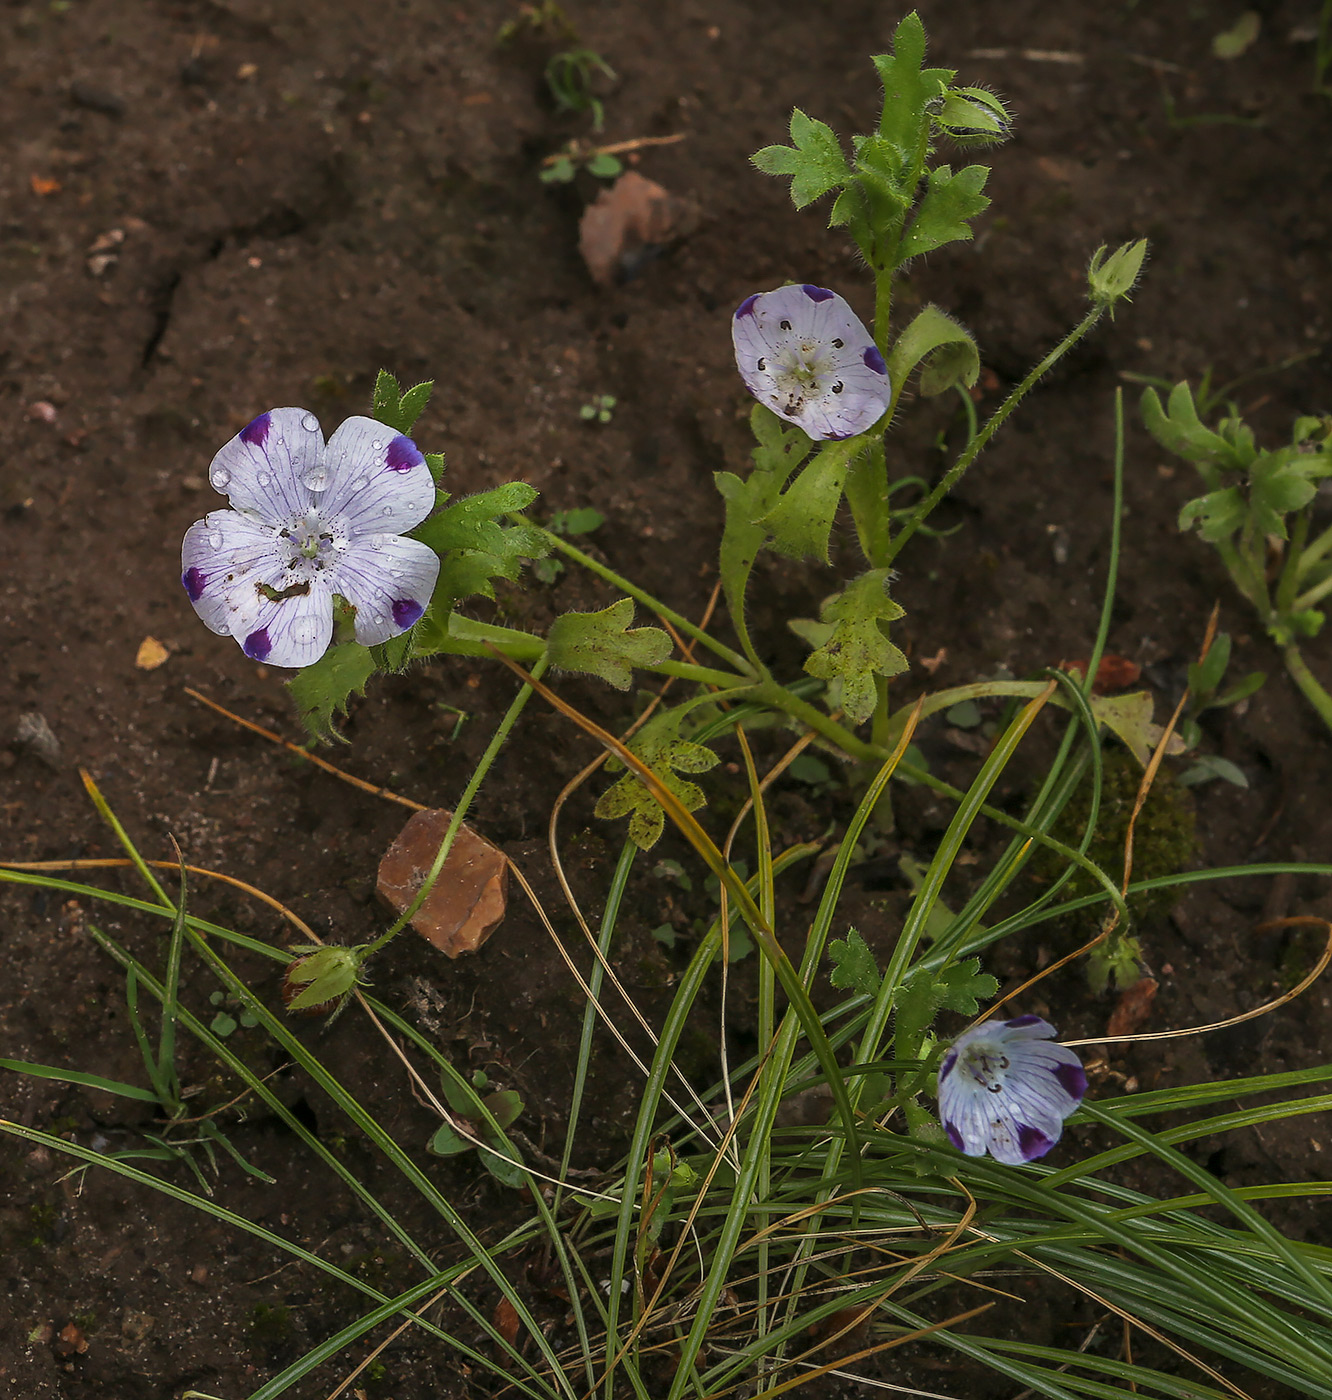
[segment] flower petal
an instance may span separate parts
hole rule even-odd
[[[245,654],[255,660],[279,667],[298,668],[307,666],[318,660],[328,648],[333,630],[332,593],[321,578],[311,583],[307,592],[293,594],[277,600],[262,598],[244,635],[236,634]]]
[[[746,298],[732,318],[733,341],[738,368],[751,393],[784,420],[799,425],[815,440],[837,440],[866,431],[883,416],[892,395],[885,363],[871,336],[845,300],[829,290],[811,285],[792,285]]]
[[[182,547],[182,582],[198,615],[211,630],[218,634],[243,636],[251,629],[262,597],[258,589],[259,584],[276,585],[281,578],[284,560],[277,547],[273,529],[233,510],[213,511],[186,531]]]
[[[324,442],[316,416],[303,409],[288,406],[259,415],[218,451],[209,467],[209,479],[214,488],[228,496],[232,506],[272,525],[307,510],[315,498],[307,482],[321,479]]]
[[[997,1161],[1020,1165],[1044,1154],[1061,1138],[1064,1120],[1076,1109],[1086,1089],[1086,1076],[1078,1056],[1072,1049],[1049,1041],[1056,1029],[1039,1017],[1027,1016],[1005,1021],[988,1021],[965,1032],[943,1056],[937,1082],[940,1116],[949,1139],[962,1152],[976,1157],[988,1150]]]
[[[440,569],[440,558],[423,543],[395,535],[368,535],[354,539],[328,574],[328,584],[356,607],[355,640],[366,646],[377,645],[410,629],[422,615],[431,598]]]
[[[327,488],[318,501],[325,515],[342,515],[353,534],[401,534],[423,521],[435,504],[435,486],[429,469],[415,442],[372,418],[357,416],[346,419],[329,440],[324,459],[327,472]]]

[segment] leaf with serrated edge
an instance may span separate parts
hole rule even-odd
[[[561,669],[595,675],[620,690],[630,689],[633,668],[657,665],[668,658],[673,648],[670,636],[661,629],[653,627],[631,628],[635,606],[630,598],[623,598],[602,611],[587,613],[571,612],[558,617],[550,627],[547,640],[547,655],[551,664]]]
[[[915,216],[903,237],[899,250],[899,260],[904,261],[955,241],[969,241],[974,235],[967,221],[983,212],[990,204],[989,198],[982,193],[988,174],[986,166],[973,165],[954,173],[945,165],[929,171],[928,187]]]
[[[831,940],[828,950],[833,967],[829,975],[830,984],[841,990],[853,990],[862,995],[873,997],[877,993],[881,979],[874,956],[862,936],[855,929],[849,929],[846,940]]]
[[[331,724],[335,714],[346,714],[351,695],[364,693],[365,686],[377,668],[371,650],[355,642],[345,642],[329,648],[319,660],[304,669],[287,683],[303,724],[312,737],[323,739],[341,739]]]

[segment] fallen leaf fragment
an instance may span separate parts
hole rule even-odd
[[[503,853],[465,824],[461,826],[433,889],[410,922],[418,932],[449,958],[477,951],[505,916],[508,861]],[[413,814],[381,861],[377,878],[377,892],[399,913],[413,901],[432,865],[453,814],[447,809],[429,809]]]
[[[62,1357],[86,1353],[89,1348],[89,1344],[81,1330],[74,1323],[68,1323],[60,1332],[54,1346],[55,1351]]]
[[[1125,689],[1138,681],[1141,675],[1141,667],[1135,662],[1119,655],[1105,654],[1100,660],[1092,689],[1094,694],[1104,694]],[[1077,660],[1060,662],[1060,669],[1069,672],[1085,676],[1089,663],[1088,659],[1082,658]]]
[[[59,193],[62,187],[60,181],[53,177],[44,177],[34,173],[30,175],[30,186],[34,194],[40,197],[46,197]]]
[[[138,669],[149,671],[157,669],[169,659],[169,652],[161,642],[150,635],[145,637],[138,647],[135,664]]]
[[[1148,1020],[1158,989],[1157,981],[1149,977],[1143,977],[1122,993],[1118,1003],[1107,1024],[1106,1036],[1113,1037],[1135,1034]]]
[[[606,289],[636,276],[646,263],[672,243],[690,234],[698,224],[699,210],[693,202],[670,194],[664,187],[630,170],[621,176],[584,211],[580,224],[579,248],[593,281]]]
[[[495,1307],[493,1321],[495,1328],[510,1346],[514,1345],[517,1338],[519,1327],[519,1317],[515,1307],[507,1298],[501,1298]]]

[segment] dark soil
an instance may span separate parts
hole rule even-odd
[[[243,878],[292,907],[324,937],[358,942],[384,927],[371,877],[404,814],[291,758],[197,704],[186,686],[296,738],[282,679],[199,626],[177,582],[181,532],[216,503],[203,478],[216,446],[263,408],[301,403],[325,423],[365,410],[377,368],[438,382],[419,440],[446,452],[455,493],[522,477],[542,491],[537,514],[594,503],[608,518],[594,542],[607,561],[695,617],[712,589],[720,515],[710,473],[746,463],[748,401],[732,365],[726,318],[743,296],[792,278],[835,286],[869,309],[853,252],[746,162],[798,105],[847,133],[873,123],[878,93],[868,54],[884,50],[900,12],[880,4],[670,0],[569,5],[582,36],[620,75],[606,96],[606,140],[685,132],[685,141],[645,151],[638,169],[702,207],[699,230],[618,291],[597,292],[578,259],[577,214],[592,190],[538,184],[538,160],[588,124],[553,112],[539,77],[549,46],[494,44],[514,5],[250,0],[5,0],[0,13],[0,497],[0,743],[37,710],[61,746],[52,764],[18,741],[0,749],[0,855],[18,861],[117,855],[76,774],[87,767],[149,858],[169,858],[172,833],[192,863]],[[974,329],[987,367],[982,413],[1081,315],[1086,259],[1099,244],[1150,236],[1153,256],[1135,300],[1051,376],[957,491],[944,541],[918,540],[901,561],[902,642],[917,660],[947,653],[932,675],[915,664],[901,694],[1086,656],[1098,614],[1110,522],[1113,391],[1126,372],[1224,379],[1312,355],[1241,390],[1241,406],[1268,441],[1283,438],[1297,412],[1328,411],[1332,104],[1311,94],[1313,0],[1261,3],[1262,37],[1236,62],[1211,57],[1211,38],[1239,18],[1239,1],[1179,6],[922,1],[935,59],[1001,91],[1019,118],[1012,144],[997,151],[981,235],[914,268],[907,302],[939,301]],[[173,1203],[9,1138],[2,1150],[0,1375],[14,1397],[242,1396],[350,1318],[352,1300],[265,1247]],[[1241,669],[1270,673],[1254,701],[1211,726],[1206,743],[1243,767],[1250,785],[1196,790],[1201,864],[1323,857],[1332,843],[1332,745],[1205,545],[1174,527],[1194,483],[1135,428],[1130,432],[1125,550],[1110,649],[1143,665],[1164,717],[1217,599]],[[446,964],[410,935],[375,964],[376,993],[416,1017],[453,1059],[523,1093],[530,1138],[560,1143],[582,1001],[542,926],[519,903],[478,957]],[[162,926],[46,893],[3,887],[2,1054],[143,1082],[119,973],[87,935],[89,921],[158,960]],[[1263,915],[1332,912],[1322,881],[1238,879],[1200,889],[1145,929],[1160,1028],[1212,1022],[1273,996],[1300,950],[1254,928]],[[514,689],[498,667],[450,661],[374,686],[347,722],[346,769],[424,802],[451,806]],[[216,1199],[331,1257],[399,1278],[371,1222],[334,1192],[274,1121],[231,1122],[237,1148],[279,1181],[264,1187],[224,1162]],[[473,821],[526,868],[552,912],[562,909],[543,842],[552,799],[594,750],[563,721],[534,704],[480,795]],[[1316,988],[1292,1007],[1229,1031],[1110,1056],[1109,1071],[1149,1087],[1332,1060],[1327,994]],[[354,1012],[305,1034],[404,1145],[423,1144],[432,1127],[387,1050]],[[4,1115],[107,1151],[133,1148],[152,1118],[104,1095],[6,1073]],[[1228,1183],[1327,1177],[1332,1134],[1322,1117],[1200,1145],[1203,1160]],[[945,807],[904,793],[897,842],[859,872],[849,911],[882,955],[903,902],[895,853],[927,854]],[[664,1002],[673,965],[647,930],[697,913],[642,861],[616,963],[650,1013]],[[830,585],[826,571],[773,562],[761,578],[759,628],[789,674],[799,665],[781,620],[811,612]],[[409,1337],[389,1351],[376,1395],[402,1400],[471,1394],[462,1361]],[[582,1146],[582,1165],[614,1165],[639,1085],[607,1043]],[[597,909],[620,833],[593,822],[589,790],[564,815],[565,855],[588,906]],[[959,432],[953,403],[908,404],[890,442],[895,475],[937,473],[936,434]],[[514,1200],[465,1158],[428,1167],[484,1237],[504,1229]],[[609,599],[574,571],[500,599],[510,624],[540,628],[557,612]],[[775,803],[779,840],[811,839],[848,816],[853,795],[792,789]],[[196,891],[196,911],[272,941],[287,936],[270,909],[213,885]],[[1072,971],[1043,990],[1067,1034],[1096,1035],[1110,1011]],[[924,1389],[1011,1395],[933,1350],[913,1374]],[[613,728],[630,721],[627,699],[601,686],[566,683],[567,696]],[[326,1101],[283,1074],[280,1091],[326,1136],[344,1131]],[[1034,1341],[1072,1336],[1058,1295],[1014,1320]],[[1073,936],[1053,931],[1043,945],[1004,950],[994,970],[1016,981]],[[963,782],[976,762],[934,726],[926,746],[943,775]],[[610,425],[588,428],[577,410],[602,392],[619,400]],[[1315,1207],[1291,1202],[1280,1217],[1287,1229],[1315,1231]],[[147,634],[171,652],[159,670],[135,668]],[[350,1367],[338,1363],[300,1387],[325,1396]],[[742,779],[719,769],[712,789],[725,812]],[[731,1032],[752,1044],[749,1005],[736,995]],[[1314,669],[1332,674],[1325,641],[1308,648]],[[371,1149],[352,1138],[348,1159],[370,1171]],[[272,967],[246,968],[276,1000]],[[211,986],[201,971],[187,985],[203,1006]]]

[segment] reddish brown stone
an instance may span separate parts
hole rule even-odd
[[[502,852],[465,824],[460,827],[448,857],[431,892],[411,921],[413,927],[449,958],[477,951],[503,919],[506,906],[507,859]],[[377,892],[400,913],[413,901],[434,861],[453,813],[444,809],[429,809],[414,813],[379,864]]]

